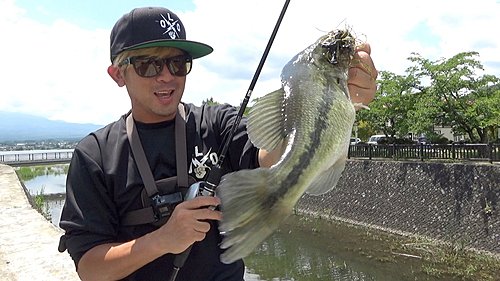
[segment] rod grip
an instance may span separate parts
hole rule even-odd
[[[173,263],[174,267],[181,268],[184,266],[185,262],[187,259],[192,248],[192,245],[191,245],[183,252],[179,254],[177,254],[175,258]]]

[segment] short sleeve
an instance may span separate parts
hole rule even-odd
[[[104,174],[100,164],[99,148],[95,139],[91,134],[83,139],[75,150],[70,165],[67,177],[66,190],[66,199],[61,216],[60,227],[66,232],[60,239],[59,251],[63,252],[66,248],[77,266],[81,257],[89,250],[97,245],[116,241],[119,219],[110,192],[106,187]],[[88,153],[93,150],[94,155]]]

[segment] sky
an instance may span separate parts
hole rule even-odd
[[[21,112],[69,122],[105,125],[116,120],[130,109],[130,101],[125,88],[119,88],[106,72],[109,65],[109,34],[116,21],[134,8],[145,6],[163,6],[178,14],[186,29],[187,39],[206,43],[214,48],[214,53],[194,61],[192,72],[188,75],[183,101],[201,106],[202,101],[211,97],[216,101],[239,105],[246,93],[285,1],[271,0],[166,0],[162,1],[102,0],[69,1],[65,0],[0,0],[0,51],[3,55],[0,71],[0,111]],[[500,0],[452,1],[421,0],[417,1],[375,1],[291,0],[287,11],[251,98],[260,97],[279,88],[281,68],[294,56],[330,30],[349,27],[361,41],[370,43],[376,68],[402,75],[409,66],[414,65],[406,59],[414,52],[430,60],[448,59],[461,52],[475,51],[479,53],[478,60],[484,65],[484,73],[500,77],[500,36],[496,36],[500,25]]]

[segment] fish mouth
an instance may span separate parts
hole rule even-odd
[[[349,31],[335,30],[327,35],[323,43],[322,42],[322,47],[327,49],[326,57],[329,62],[334,65],[341,64],[345,64],[349,65],[354,55],[355,46],[356,42],[355,38],[351,35]]]

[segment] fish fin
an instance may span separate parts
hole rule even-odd
[[[217,194],[221,199],[221,207],[223,218],[219,226],[219,230],[225,234],[224,238],[220,247],[227,250],[221,255],[221,262],[228,264],[245,257],[250,254],[271,234],[277,229],[281,221],[291,213],[293,207],[282,206],[279,200],[272,201],[273,192],[270,187],[269,181],[270,173],[268,168],[258,168],[251,170],[243,170],[228,175],[223,178],[217,190]]]
[[[285,92],[282,88],[280,89],[268,94],[260,99],[250,110],[247,125],[247,129],[249,137],[252,142],[256,147],[264,149],[268,151],[273,151],[280,143],[286,135],[285,130],[284,103]]]
[[[327,171],[320,173],[318,177],[311,184],[306,191],[308,194],[317,195],[325,193],[334,188],[338,182],[345,167],[346,157],[342,157],[336,161]]]

